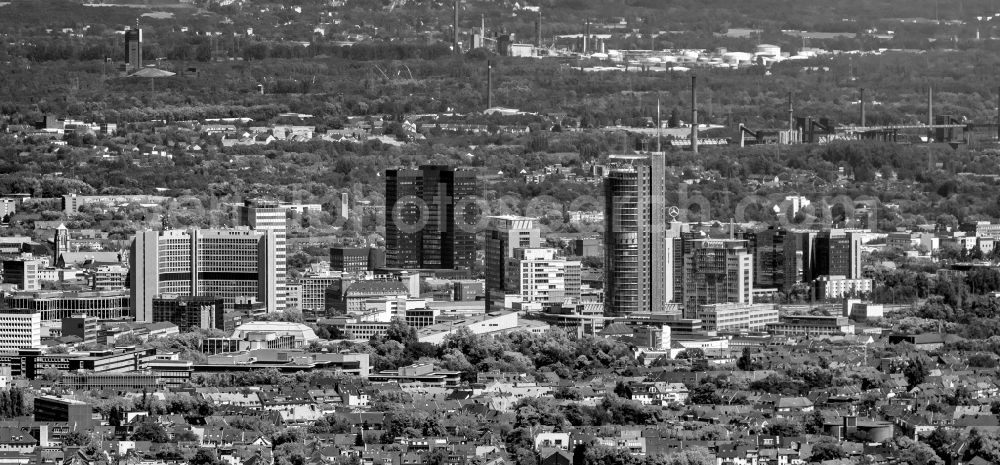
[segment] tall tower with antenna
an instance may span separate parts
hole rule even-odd
[[[139,25],[139,21],[137,17],[135,29],[125,30],[126,55],[127,54],[126,72],[130,74],[135,72],[142,68],[142,31]]]

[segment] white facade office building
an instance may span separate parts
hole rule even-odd
[[[253,200],[240,207],[240,224],[258,231],[273,231],[275,238],[274,244],[275,254],[276,303],[273,311],[283,311],[286,307],[286,291],[287,273],[286,256],[287,208],[276,202]]]
[[[518,295],[521,302],[548,304],[576,303],[580,297],[581,275],[581,262],[556,257],[557,249],[547,248],[517,248],[514,252],[514,257],[507,260],[507,289],[509,293]]]
[[[9,350],[38,347],[41,347],[41,314],[36,312],[8,312],[4,313],[0,313],[0,350]]]
[[[130,256],[130,285],[132,313],[137,322],[152,322],[152,299],[159,294],[173,294],[179,296],[211,296],[223,298],[227,308],[231,308],[238,298],[249,297],[265,304],[267,311],[272,312],[278,308],[278,286],[276,256],[276,236],[273,230],[228,229],[222,230],[193,230],[138,231],[132,244]]]

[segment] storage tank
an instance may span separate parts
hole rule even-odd
[[[777,57],[781,55],[781,51],[780,46],[776,45],[768,44],[761,44],[756,46],[756,53],[759,55],[765,55]]]
[[[753,55],[749,53],[743,52],[729,52],[722,55],[722,58],[725,63],[734,64],[738,64],[751,63],[753,59]]]

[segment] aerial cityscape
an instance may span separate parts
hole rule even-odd
[[[1000,465],[1000,79],[1000,5],[994,0],[836,0],[820,3],[744,0],[0,0],[0,465]]]

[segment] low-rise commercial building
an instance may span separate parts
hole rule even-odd
[[[75,424],[85,428],[92,424],[93,408],[84,402],[73,399],[48,395],[39,395],[34,397],[33,407],[34,419],[37,421],[60,422]]]
[[[326,290],[340,280],[340,275],[308,275],[299,278],[298,284],[300,287],[300,308],[304,311],[318,311],[325,312],[328,306]]]
[[[461,375],[461,371],[455,371],[437,370],[433,364],[427,363],[419,363],[392,370],[386,370],[375,373],[370,376],[371,382],[381,382],[416,383],[424,386],[445,387],[455,387],[459,385]]]
[[[330,267],[331,271],[337,271],[347,273],[357,273],[371,271],[377,267],[384,266],[385,259],[384,252],[377,249],[370,248],[348,247],[332,247],[330,250]]]
[[[98,342],[98,333],[99,319],[95,317],[91,317],[84,313],[81,313],[62,320],[62,336],[78,336],[83,344],[93,344]]]
[[[862,321],[873,320],[883,318],[884,314],[884,306],[881,304],[876,304],[868,302],[863,302],[856,299],[849,299],[844,302],[843,316],[846,316],[856,321]]]
[[[61,354],[44,354],[41,349],[23,349],[7,353],[0,354],[0,364],[10,366],[12,375],[29,379],[34,379],[44,370],[53,369],[65,372],[72,372],[83,371],[91,373],[123,373],[140,370],[143,363],[155,357],[155,349],[149,348],[141,349],[111,349],[107,350]]]
[[[86,273],[90,281],[92,289],[96,290],[115,291],[120,291],[127,288],[128,268],[122,265],[112,264],[103,264],[91,268]]]
[[[246,323],[236,328],[231,336],[232,339],[249,340],[253,339],[257,335],[270,335],[277,338],[284,337],[290,337],[293,341],[293,348],[300,348],[305,346],[314,341],[319,340],[312,328],[304,324],[287,322],[266,322],[262,321]]]
[[[17,292],[4,297],[5,304],[10,308],[16,310],[25,310],[40,314],[43,321],[60,321],[82,312],[102,320],[116,320],[126,318],[129,314],[129,295],[127,291],[41,291],[39,292]]]
[[[512,330],[518,327],[519,320],[517,312],[492,312],[481,316],[452,319],[419,329],[417,333],[419,341],[434,344],[441,344],[446,336],[463,327],[468,329],[474,334],[488,334]]]
[[[200,329],[224,329],[225,299],[209,296],[186,296],[164,295],[152,298],[152,323],[167,322],[175,324],[180,332],[187,332]]]
[[[232,372],[274,369],[284,373],[292,373],[322,369],[335,371],[364,378],[369,376],[371,370],[368,353],[343,353],[329,354],[304,352],[300,350],[270,349],[253,349],[214,355],[210,356],[207,362],[193,365],[193,370],[198,373],[207,372]]]
[[[701,305],[697,309],[695,318],[702,320],[703,329],[711,331],[737,332],[742,331],[763,331],[768,324],[779,322],[779,310],[772,304],[750,304],[722,303],[716,304]]]
[[[814,290],[816,298],[821,300],[840,299],[845,297],[866,295],[872,292],[873,286],[873,281],[867,278],[849,279],[842,275],[833,275],[831,276],[820,276],[814,283]]]
[[[367,280],[359,281],[352,281],[348,279],[341,279],[328,288],[328,304],[334,313],[338,315],[364,313],[366,302],[372,300],[405,298],[409,296],[409,290],[404,283],[397,281]]]
[[[827,335],[845,335],[854,334],[854,326],[847,317],[841,316],[809,315],[789,315],[780,318],[780,322],[767,325],[766,330],[773,335],[808,337]]]
[[[18,289],[24,291],[35,291],[40,289],[39,271],[42,267],[42,263],[40,260],[22,259],[16,260],[3,260],[2,264],[3,270],[3,283],[16,285]]]

